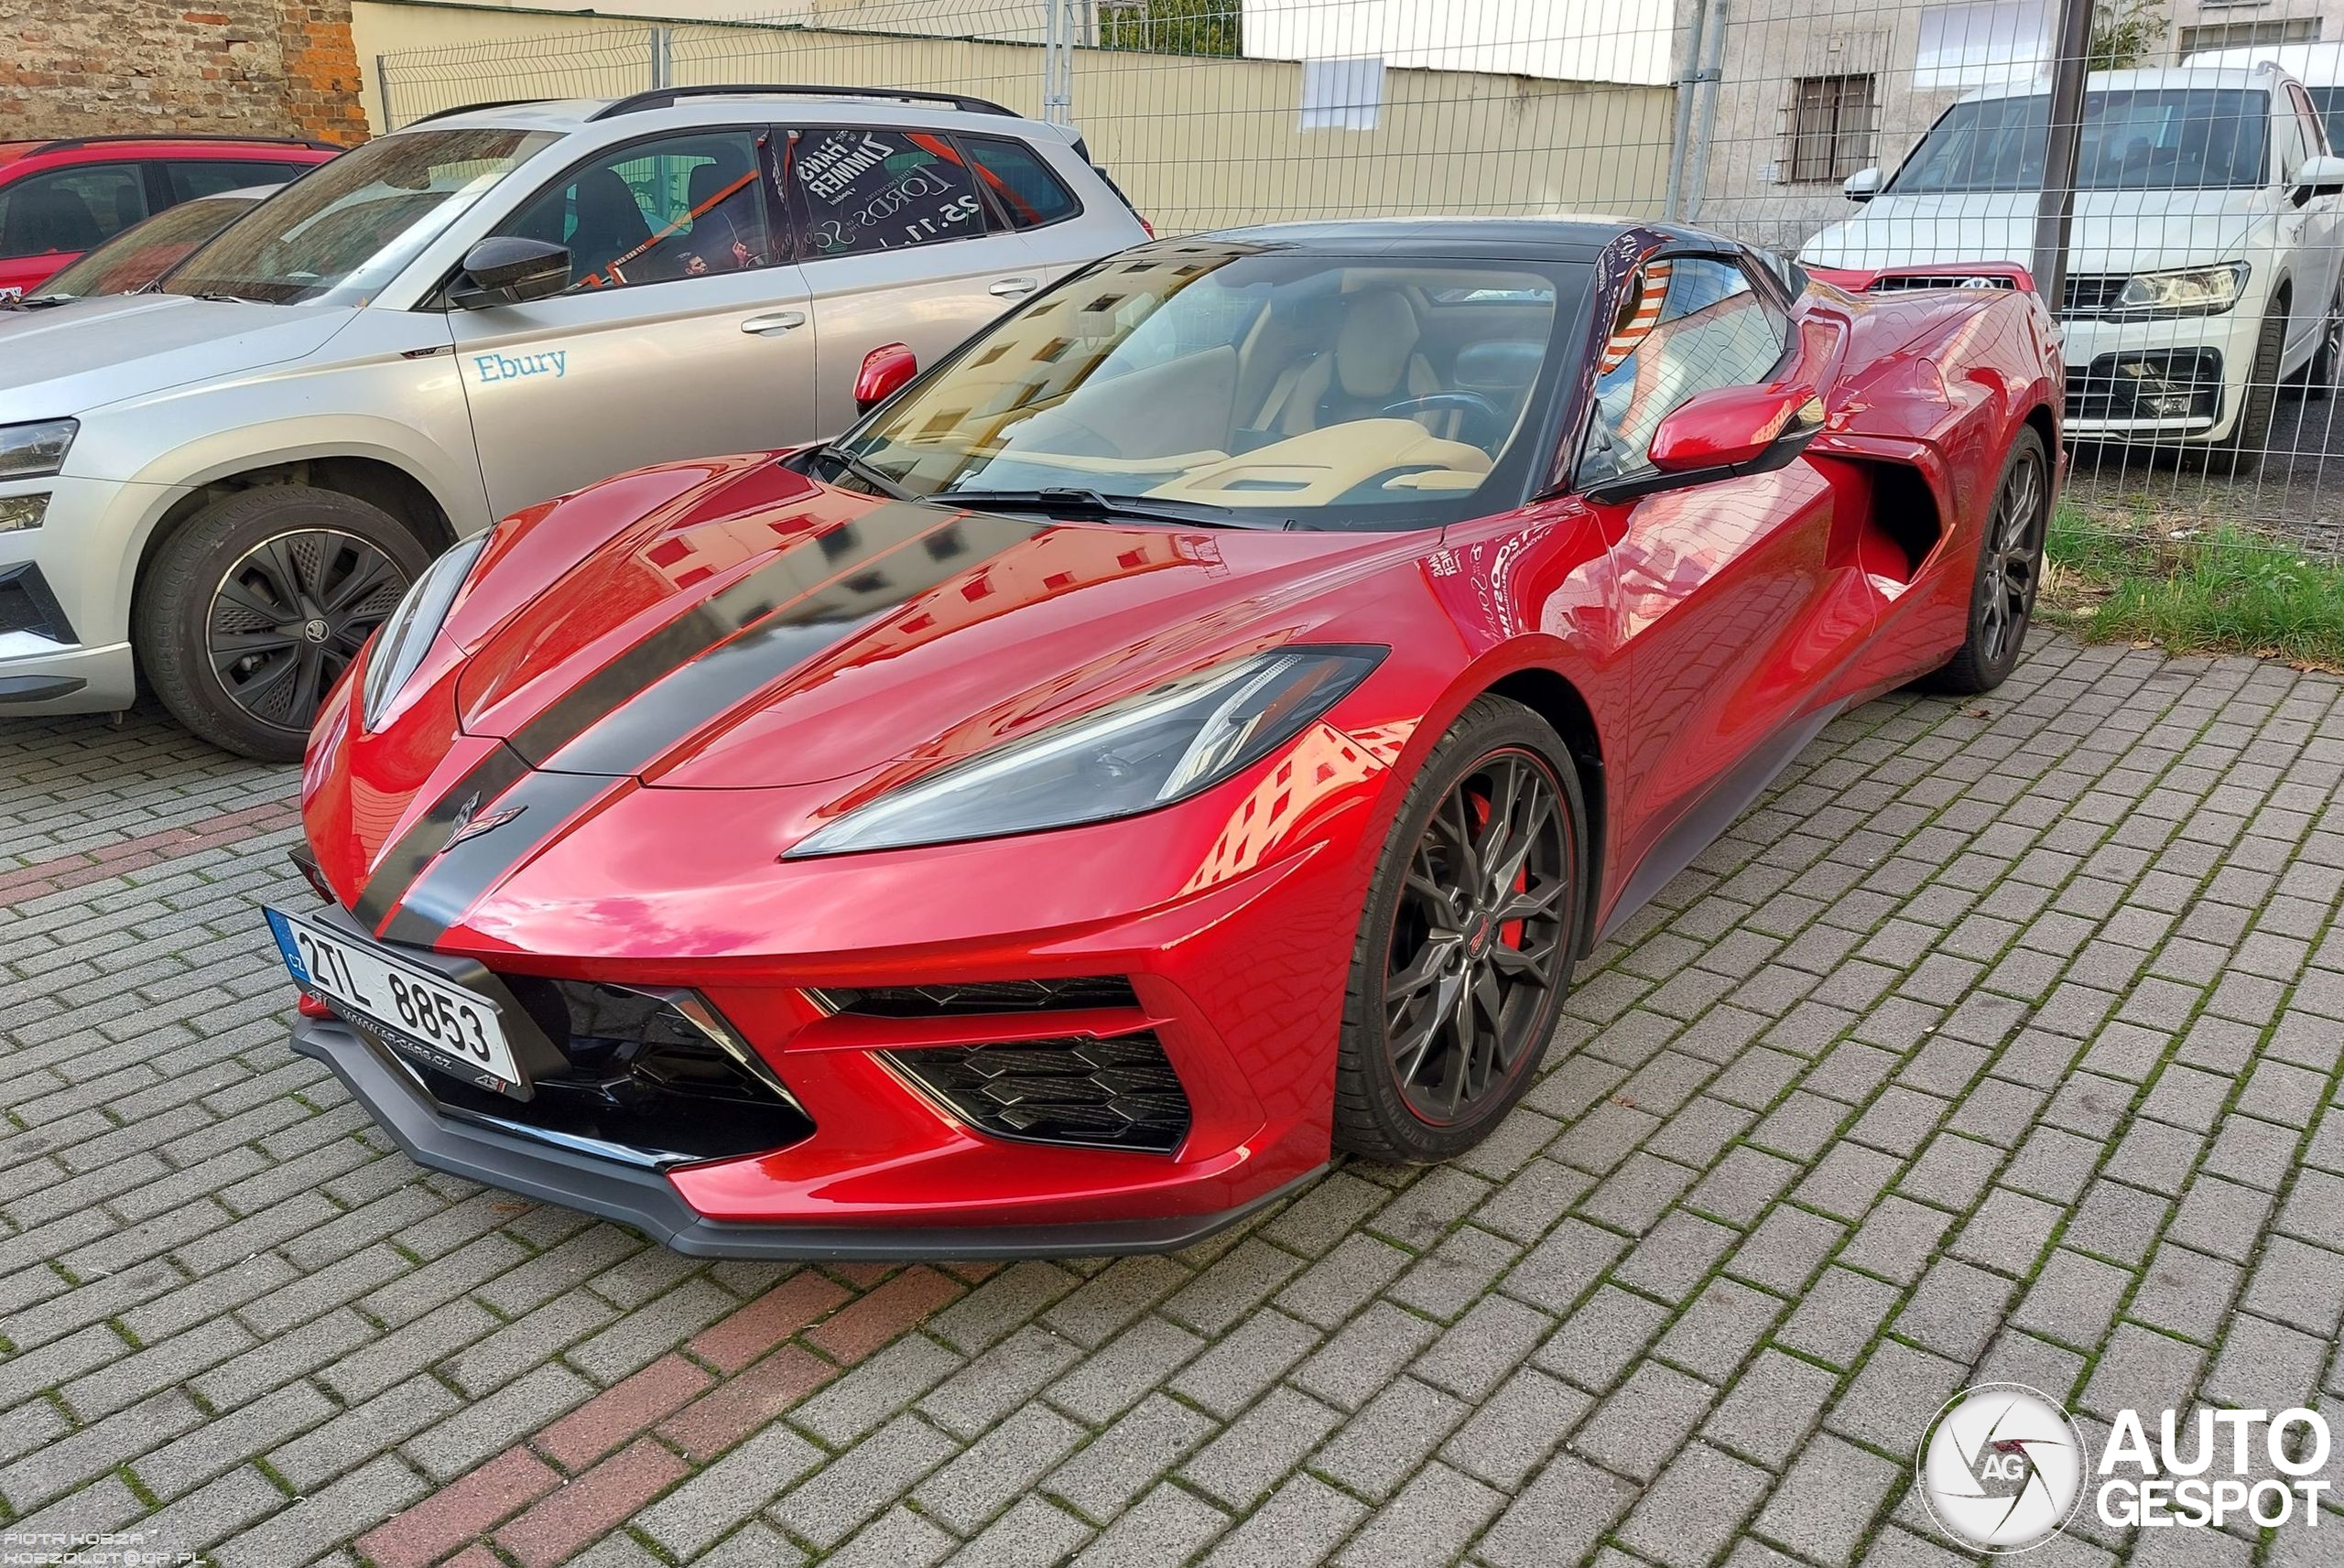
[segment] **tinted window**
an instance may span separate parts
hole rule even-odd
[[[0,256],[10,257],[85,251],[146,216],[146,205],[138,167],[133,163],[75,166],[37,174],[0,189]]]
[[[2270,97],[2263,91],[2191,89],[2091,92],[2086,94],[2077,184],[2083,189],[2256,188],[2268,183],[2266,155]],[[1891,188],[1900,193],[2041,189],[2048,114],[2046,95],[1976,100],[1956,104],[1938,120],[1896,176]]]
[[[2322,118],[2328,145],[2332,147],[2344,144],[2344,87],[2310,87],[2307,92]]]
[[[1036,228],[1078,215],[1081,204],[1030,147],[1014,141],[979,137],[960,137],[960,143],[985,186],[1016,229]]]
[[[254,187],[282,185],[307,170],[308,165],[245,160],[183,160],[160,163],[170,200],[175,203],[226,191]]]
[[[1270,527],[1384,529],[1425,526],[1490,514],[1519,497],[1527,470],[1544,470],[1554,446],[1535,432],[1552,395],[1557,325],[1576,327],[1588,270],[1581,265],[1339,256],[1194,243],[1111,257],[1001,319],[933,375],[842,440],[843,446],[909,494],[942,500],[1049,487],[1074,486],[1143,506],[1217,508]]]
[[[1698,393],[1721,387],[1759,384],[1780,360],[1786,343],[1786,323],[1731,263],[1703,257],[1680,257],[1651,262],[1625,294],[1601,361],[1595,406],[1577,478],[1583,487],[1645,468],[1649,443],[1662,418]]]
[[[972,177],[949,138],[933,134],[886,129],[843,127],[808,130],[797,137],[789,154],[788,178],[806,208],[808,251],[814,257],[860,254],[976,236],[985,232],[984,212]]]
[[[614,149],[558,180],[499,231],[569,246],[573,287],[613,287],[763,267],[774,258],[758,173],[761,135],[738,130],[692,133]]]

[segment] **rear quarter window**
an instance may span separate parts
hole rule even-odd
[[[961,136],[960,142],[983,185],[1015,228],[1021,230],[1041,227],[1078,216],[1082,204],[1033,149],[1020,142],[997,138]]]

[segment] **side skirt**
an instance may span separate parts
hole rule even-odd
[[[1829,721],[1850,706],[1845,700],[1829,704],[1785,724],[1721,778],[1673,824],[1639,863],[1590,947],[1606,941],[1736,820]]]

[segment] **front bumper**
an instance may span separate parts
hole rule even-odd
[[[409,1070],[385,1050],[344,1023],[301,1017],[292,1032],[293,1050],[325,1064],[411,1158],[428,1167],[617,1221],[689,1256],[819,1260],[981,1260],[1041,1257],[1075,1257],[1174,1249],[1203,1238],[1281,1200],[1318,1174],[1316,1168],[1232,1207],[1199,1214],[1031,1225],[946,1224],[865,1225],[722,1221],[697,1212],[666,1174],[447,1115]]]
[[[2211,442],[2227,435],[2242,404],[2262,322],[2261,303],[2249,299],[2219,316],[2126,321],[2067,317],[2061,320],[2062,350],[2067,367],[2066,438],[2079,441]]]
[[[0,483],[0,498],[47,497],[38,526],[0,531],[0,581],[38,582],[47,614],[12,617],[0,631],[0,717],[115,711],[130,707],[136,697],[135,665],[129,637],[129,593],[144,524],[181,492],[165,487],[81,478],[55,477]]]

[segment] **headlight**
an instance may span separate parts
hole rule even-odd
[[[2108,314],[2169,316],[2208,315],[2228,311],[2238,302],[2250,270],[2247,262],[2240,261],[2214,267],[2142,274],[2128,277],[2108,307]]]
[[[1219,784],[1290,741],[1355,687],[1388,651],[1378,647],[1308,645],[1269,651],[1207,668],[918,779],[829,823],[785,854],[789,859],[990,838],[1129,816],[1177,802]]]
[[[376,730],[390,701],[414,674],[445,619],[459,590],[485,546],[490,535],[483,532],[446,551],[418,579],[377,632],[362,686],[362,712],[367,730]]]
[[[67,418],[0,426],[0,480],[31,479],[57,475],[78,430],[77,419]]]

